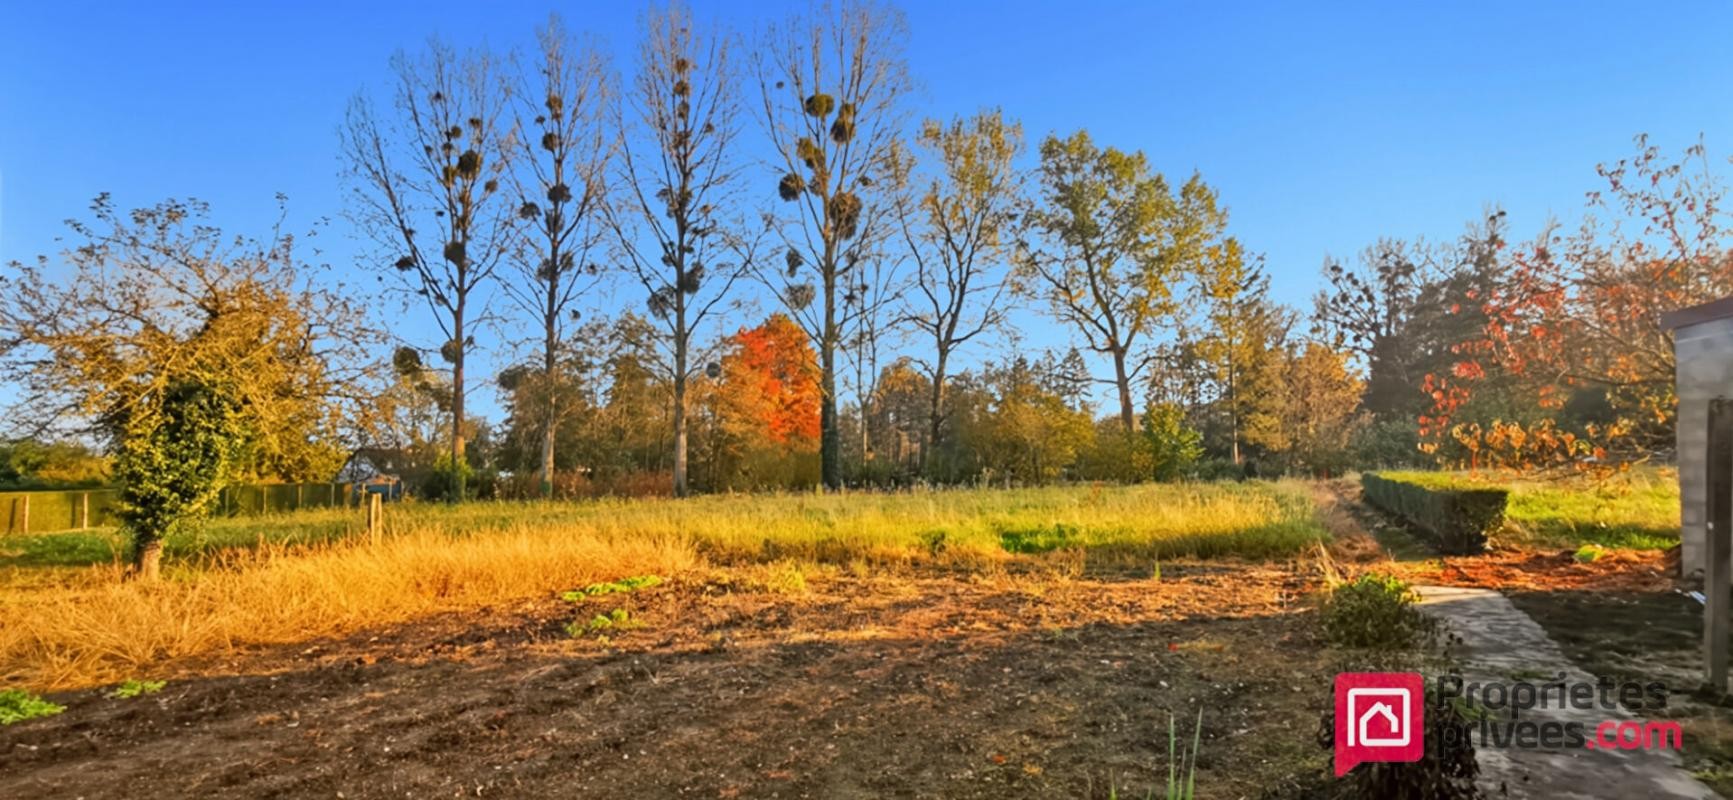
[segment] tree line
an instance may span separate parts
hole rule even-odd
[[[1733,293],[1721,184],[1701,144],[1674,161],[1641,139],[1636,156],[1598,168],[1604,182],[1576,231],[1548,221],[1530,243],[1512,244],[1506,214],[1493,210],[1451,242],[1380,240],[1352,261],[1326,260],[1314,306],[1305,313],[1272,300],[1267,264],[1229,232],[1228,206],[1200,174],[1170,180],[1141,152],[1096,142],[1085,129],[1029,142],[1020,122],[1000,108],[914,120],[902,16],[893,6],[847,0],[777,23],[749,40],[674,5],[645,12],[634,57],[618,70],[600,45],[552,19],[511,53],[432,42],[392,57],[389,91],[352,100],[337,142],[348,197],[341,222],[369,244],[354,266],[322,264],[314,232],[231,236],[210,225],[204,204],[174,200],[126,212],[99,196],[60,260],[11,264],[0,285],[0,369],[20,391],[24,439],[81,437],[105,450],[141,526],[165,533],[229,479],[325,480],[360,447],[400,454],[425,497],[514,497],[976,481],[1129,480],[1312,474],[1383,465],[1554,466],[1625,463],[1666,452],[1673,422],[1670,339],[1657,323],[1661,312]],[[437,341],[407,341],[374,307],[388,296],[429,321]],[[1075,346],[1026,350],[1019,325],[1039,314],[1068,332]],[[483,420],[466,401],[479,381],[496,381],[506,417]],[[510,354],[496,375],[475,374],[478,347]],[[1112,401],[1098,418],[1097,387]]]

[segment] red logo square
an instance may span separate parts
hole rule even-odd
[[[1420,760],[1424,754],[1424,679],[1419,673],[1339,673],[1335,681],[1335,774],[1340,777],[1362,762],[1408,763]]]

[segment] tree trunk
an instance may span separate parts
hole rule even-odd
[[[824,487],[832,490],[841,489],[840,433],[838,425],[835,364],[836,348],[835,293],[836,270],[833,260],[831,268],[825,271],[824,314],[821,347],[821,480]]]
[[[543,500],[553,500],[553,451],[560,421],[560,404],[555,396],[555,372],[558,367],[558,346],[553,329],[553,317],[548,318],[548,339],[542,343],[542,391],[548,392],[548,419],[542,428],[541,493]],[[553,291],[548,292],[549,313],[555,313],[553,306]]]
[[[922,461],[923,471],[930,478],[931,463],[929,459],[929,452],[937,448],[941,435],[944,416],[943,406],[948,350],[941,347],[936,357],[931,393],[929,438],[922,450]]]
[[[835,362],[835,345],[826,338],[821,357],[822,366],[821,385],[821,479],[824,487],[832,490],[839,489],[842,484],[840,473],[840,434],[837,416]]]
[[[455,342],[453,364],[452,403],[452,432],[451,453],[452,491],[447,502],[456,503],[461,501],[466,497],[465,444],[462,428],[464,416],[464,366],[466,352],[462,301],[460,301],[454,319]]]
[[[673,493],[675,497],[686,497],[689,493],[688,425],[686,402],[688,378],[689,336],[685,293],[681,292],[676,296],[674,336],[673,413]],[[676,268],[676,286],[682,285],[688,280],[682,254]]]
[[[137,580],[146,581],[156,581],[160,575],[160,563],[163,547],[161,539],[154,535],[135,534],[132,564],[132,577]]]
[[[674,396],[673,419],[674,434],[673,449],[673,492],[675,497],[684,497],[689,494],[688,477],[688,425],[686,409],[686,397],[687,383],[684,364],[685,357],[683,352],[676,356],[677,369],[674,379]]]
[[[1136,420],[1130,382],[1125,363],[1125,352],[1121,349],[1114,349],[1112,353],[1115,372],[1115,379],[1120,401],[1120,415],[1123,428],[1128,435],[1135,432]]]
[[[1240,447],[1241,407],[1239,402],[1236,364],[1233,357],[1235,344],[1230,336],[1227,360],[1228,367],[1227,380],[1229,403],[1231,454],[1232,464],[1242,465]]]

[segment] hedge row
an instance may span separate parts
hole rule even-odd
[[[1489,535],[1503,524],[1509,492],[1505,489],[1474,486],[1427,485],[1372,473],[1362,473],[1363,496],[1368,502],[1431,535],[1435,547],[1442,553],[1452,555],[1473,555],[1484,551]]]

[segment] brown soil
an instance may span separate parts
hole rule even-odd
[[[1202,797],[1252,797],[1320,770],[1327,756],[1313,741],[1314,721],[1328,702],[1330,678],[1303,596],[1310,585],[1296,570],[1256,565],[1165,565],[1160,580],[956,576],[850,577],[837,572],[809,574],[803,588],[726,572],[685,576],[662,586],[574,606],[555,599],[443,618],[338,640],[163,666],[170,683],[160,694],[124,701],[93,691],[57,696],[65,714],[0,728],[0,797],[579,797],[906,798],[1107,797],[1111,784],[1143,792],[1166,781],[1170,713],[1186,739],[1200,708],[1204,713],[1198,780]],[[640,626],[602,639],[566,635],[565,624],[625,607]]]

